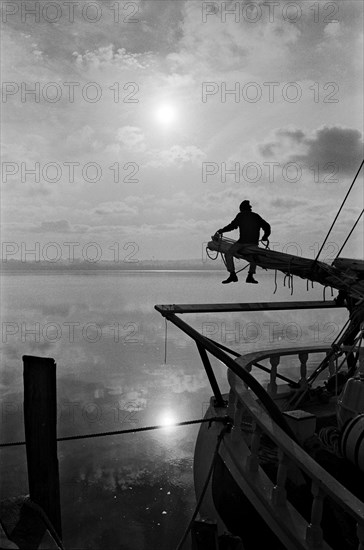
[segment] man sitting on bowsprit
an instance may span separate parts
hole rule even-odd
[[[241,249],[242,245],[258,245],[260,229],[265,231],[261,241],[267,241],[271,231],[270,225],[256,213],[251,211],[251,206],[249,200],[244,200],[240,205],[240,211],[234,220],[224,228],[218,230],[217,233],[220,234],[239,228],[240,236],[238,241],[232,245],[225,255],[226,265],[227,269],[230,273],[229,277],[221,283],[225,284],[239,281],[235,271],[233,256]],[[256,263],[251,259],[248,276],[245,281],[248,283],[259,284],[253,277],[256,271]]]

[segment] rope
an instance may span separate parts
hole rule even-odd
[[[208,247],[206,247],[206,254],[209,259],[215,261],[218,257],[220,253],[220,251],[218,250],[216,251],[216,255],[217,256],[213,257],[210,255],[210,251]]]
[[[340,249],[335,259],[336,260],[339,256],[346,244],[354,230],[364,212],[364,208],[359,215],[356,221],[348,235]]]
[[[342,350],[340,353],[340,346],[342,342],[341,341],[345,333],[351,322],[350,317],[343,326],[341,330],[334,340],[331,345],[332,350],[333,351],[329,353],[334,353],[336,357],[343,354]],[[308,378],[308,382],[311,383],[317,378],[317,376],[327,368],[328,362],[329,357],[327,356]],[[337,342],[341,342],[338,345]]]
[[[274,295],[277,291],[277,269],[275,269],[275,279],[274,277],[275,288],[273,293]]]
[[[346,290],[351,292],[351,295],[356,297],[362,300],[363,298],[362,293],[360,292],[360,288],[357,292],[353,287],[352,284],[352,279],[349,280],[349,282],[341,277],[337,275],[330,273],[331,267],[326,265],[323,263],[321,263],[321,269],[327,272],[330,276],[330,280],[334,279],[346,285]],[[313,286],[313,281],[312,283],[312,288]]]
[[[355,176],[349,189],[346,194],[345,198],[344,198],[332,224],[322,244],[314,261],[314,263],[317,262],[319,256],[324,246],[339,215],[349,194],[350,194],[352,188],[359,174],[364,163],[364,159],[361,163],[359,168]]]
[[[134,433],[154,430],[161,429],[169,427],[165,425],[153,425],[155,426],[150,426],[138,428],[132,428],[130,429],[96,433],[79,435],[69,436],[58,438],[57,437],[56,441],[65,441],[85,439],[96,437],[101,437],[113,435],[120,435],[130,433]],[[190,425],[207,422],[220,421],[226,421],[226,417],[213,417],[207,418],[187,421],[183,421],[178,423],[173,423],[173,426],[183,426]],[[26,445],[25,441],[20,442],[0,443],[0,448],[6,447]]]
[[[191,530],[193,523],[198,513],[205,495],[210,479],[212,475],[213,471],[218,455],[219,448],[224,437],[226,433],[230,432],[232,424],[230,419],[228,419],[227,423],[222,429],[217,438],[217,442],[214,453],[208,473],[206,480],[199,498],[195,509],[191,519],[176,549],[177,550],[182,550],[183,546],[186,541],[188,535]]]
[[[345,351],[346,354],[339,366],[336,366],[336,373],[340,371],[343,365],[347,360],[347,356],[351,353],[352,353],[357,344],[358,341],[360,341],[359,345],[361,345],[362,340],[362,336],[360,334],[354,341],[354,342],[349,350],[350,351]],[[338,355],[336,355],[336,365],[338,364]],[[341,354],[344,353],[343,351]]]
[[[337,398],[338,392],[338,380],[337,376],[339,371],[338,362],[338,356],[336,356],[335,359],[335,395]]]
[[[168,363],[167,362],[167,341],[168,331],[167,318],[165,318],[165,331],[164,348],[164,364]]]
[[[237,271],[236,270],[236,274],[237,274],[246,269],[250,264],[248,262],[244,267]]]
[[[341,337],[346,329],[349,325],[351,321],[350,318],[345,322],[345,323],[342,328],[338,335],[337,336],[334,340],[331,345],[331,346],[333,349],[336,344],[336,343]]]
[[[291,295],[293,295],[293,275],[291,275],[291,266],[292,260],[293,258],[291,257],[289,261],[288,270],[289,268],[289,287],[291,290]]]
[[[326,300],[326,296],[325,296],[326,294],[326,290],[327,286],[324,286],[323,291],[323,299],[324,303]]]

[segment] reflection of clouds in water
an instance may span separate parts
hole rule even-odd
[[[110,395],[112,396],[117,395],[121,395],[125,392],[124,391],[123,387],[119,385],[119,386],[114,387],[110,387],[106,386],[106,388],[105,388],[109,396]]]
[[[145,484],[148,476],[148,470],[146,467],[139,469],[136,472],[133,466],[119,467],[105,467],[103,468],[99,466],[93,471],[82,469],[79,473],[79,477],[78,481],[91,485],[100,483],[104,489],[108,490],[113,492],[117,490],[129,490],[130,487],[136,487]],[[151,482],[149,478],[147,482]]]
[[[167,374],[161,382],[161,385],[166,388],[169,388],[172,392],[177,393],[188,392],[193,393],[207,386],[206,375],[204,372],[200,371],[195,374],[185,374],[181,372],[174,371]]]
[[[208,383],[205,371],[199,368],[196,372],[194,366],[192,366],[193,372],[189,373],[183,372],[183,368],[191,370],[191,365],[186,366],[170,364],[157,365],[152,368],[146,370],[148,376],[158,377],[158,380],[154,382],[154,385],[158,384],[160,387],[167,388],[174,393],[179,393],[186,392],[193,393],[198,391],[203,388],[207,387]]]
[[[147,399],[143,396],[147,394],[147,390],[143,390],[135,391],[137,390],[133,390],[123,393],[123,399],[118,401],[121,408],[128,411],[140,411],[146,408],[147,404]]]
[[[172,457],[168,456],[168,464],[162,461],[157,464],[153,461],[155,455],[150,457],[150,459],[147,464],[139,463],[138,469],[135,468],[136,464],[132,463],[124,465],[94,465],[94,468],[90,465],[80,467],[76,478],[76,483],[81,483],[89,486],[98,485],[105,490],[113,492],[135,489],[146,485],[150,486],[161,483],[161,477],[164,477],[164,484],[168,478],[168,483],[175,486],[183,486],[188,487],[191,482],[191,459],[186,456]]]

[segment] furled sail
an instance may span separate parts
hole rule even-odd
[[[242,245],[239,254],[234,254],[238,258],[243,259],[250,262],[253,258],[257,265],[265,269],[278,270],[282,272],[286,275],[293,275],[343,291],[355,299],[364,299],[364,262],[354,259],[337,260],[331,265],[315,260],[270,250],[253,245]],[[207,247],[209,250],[219,252],[224,254],[235,241],[222,237],[213,236]]]

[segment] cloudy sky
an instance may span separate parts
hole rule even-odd
[[[3,76],[2,185],[3,239],[8,257],[19,257],[22,248],[36,249],[39,259],[70,255],[91,257],[97,253],[103,259],[156,259],[200,258],[203,245],[216,230],[234,219],[241,201],[249,198],[254,209],[272,224],[272,241],[279,251],[294,241],[309,258],[323,239],[360,164],[362,155],[363,7],[360,1],[312,2],[207,2],[195,1],[61,2],[57,2],[3,1],[2,48]],[[341,245],[362,207],[362,173],[329,241],[333,253]],[[342,255],[361,257],[360,226]]]

